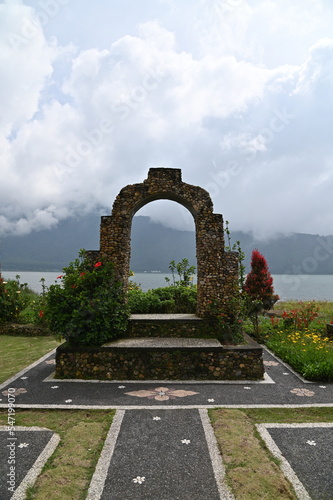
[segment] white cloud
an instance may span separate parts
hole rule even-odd
[[[33,10],[29,7],[16,2],[0,4],[0,31],[1,35],[0,42],[0,65],[3,69],[1,80],[0,104],[1,108],[0,129],[3,134],[10,134],[31,118],[38,109],[38,103],[45,84],[52,73],[52,63],[55,58],[56,52],[55,48],[46,42],[40,22],[34,16]]]
[[[136,32],[122,36],[107,47],[95,46],[74,51],[46,38],[45,34],[56,24],[56,16],[43,26],[34,9],[19,2],[1,3],[0,10],[3,36],[0,42],[0,65],[9,70],[0,84],[0,99],[3,110],[0,133],[0,159],[2,171],[0,221],[0,233],[22,233],[53,226],[63,218],[111,205],[118,191],[127,184],[143,181],[150,166],[161,165],[183,169],[183,181],[201,186],[211,193],[217,213],[223,213],[233,229],[251,230],[262,236],[292,231],[332,233],[333,221],[330,211],[333,175],[331,147],[332,113],[333,39],[328,37],[327,22],[332,12],[323,2],[297,1],[292,4],[273,0],[236,1],[216,0],[209,4],[200,0],[186,4],[187,10],[172,3],[168,20],[154,18],[139,25]],[[154,218],[179,228],[186,227],[186,216],[150,206],[144,210],[155,210]],[[7,36],[12,33],[26,36],[20,47],[14,45]],[[27,38],[24,26],[29,20],[37,32]],[[64,54],[72,60],[70,65],[56,66]],[[180,19],[189,38],[185,44],[180,28]],[[170,27],[172,16],[177,16],[174,32]],[[56,80],[51,78],[55,67],[58,72]],[[319,28],[326,38],[318,39]],[[281,54],[274,48],[279,40]],[[193,40],[193,50],[188,47]]]

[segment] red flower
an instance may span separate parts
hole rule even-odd
[[[102,264],[102,262],[98,262],[93,266],[96,268],[100,267]]]
[[[56,279],[62,279],[63,277],[63,275],[59,275]]]
[[[41,319],[44,315],[44,311],[40,310],[38,314]]]
[[[84,278],[83,277],[85,274],[85,272],[83,272],[80,274],[80,277]]]

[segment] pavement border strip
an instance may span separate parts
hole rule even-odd
[[[54,452],[60,441],[60,436],[56,433],[50,429],[41,427],[34,427],[15,426],[15,431],[31,431],[36,432],[45,431],[49,431],[53,433],[49,441],[40,454],[19,485],[16,489],[10,500],[25,500],[26,496],[26,490],[34,484],[42,470],[45,464]],[[0,431],[4,431],[8,432],[8,426],[0,426]]]
[[[82,405],[44,404],[16,404],[14,408],[27,409],[57,409],[62,410],[66,409],[71,410],[120,410],[143,409],[153,409],[155,410],[160,409],[164,410],[175,409],[217,409],[221,408],[228,409],[234,409],[277,408],[333,408],[333,403],[319,403],[315,404],[239,404],[231,404],[221,405],[217,404],[207,405],[209,404],[201,405],[179,405],[161,406],[157,404],[153,406],[137,405]],[[5,404],[0,404],[0,408],[6,409],[9,406]]]
[[[294,375],[305,384],[316,384],[316,382],[311,381],[307,380],[304,378],[298,373],[287,363],[280,358],[264,345],[262,345],[260,346],[264,349],[281,364],[284,366]]]
[[[219,493],[221,500],[234,500],[234,496],[229,490],[224,481],[225,477],[225,469],[223,463],[222,456],[219,450],[213,429],[208,415],[208,411],[203,409],[199,409],[199,412],[208,448],[216,483]]]
[[[220,385],[220,384],[227,385],[247,385],[254,384],[258,385],[267,384],[276,384],[272,378],[265,372],[263,380],[192,380],[112,380],[82,379],[58,379],[54,378],[54,372],[46,378],[41,382],[74,383],[89,383],[108,384],[112,383],[117,384],[165,384],[180,384],[185,385],[189,384],[202,385],[206,384],[207,385],[215,384]]]
[[[86,500],[100,500],[104,487],[109,467],[115,447],[125,412],[124,410],[117,410],[107,435],[102,451],[89,486],[88,493]]]
[[[281,461],[280,467],[287,478],[292,484],[295,490],[298,500],[311,500],[311,498],[303,484],[299,479],[289,462],[283,455],[278,446],[269,433],[268,429],[273,428],[295,428],[332,427],[333,423],[301,423],[297,424],[289,423],[279,423],[271,424],[256,424],[256,427],[262,438],[273,455]]]
[[[7,380],[0,384],[0,390],[7,386],[8,385],[12,382],[19,378],[33,368],[45,360],[49,357],[54,353],[55,353],[57,348],[54,349],[43,356],[36,361],[20,371],[13,376]]]

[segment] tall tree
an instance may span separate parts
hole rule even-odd
[[[275,303],[280,297],[274,293],[273,279],[270,273],[266,259],[256,248],[252,253],[251,260],[251,271],[247,276],[245,281],[244,290],[250,300],[249,313],[252,318],[256,334],[259,334],[259,321],[258,316],[263,311],[271,309]]]

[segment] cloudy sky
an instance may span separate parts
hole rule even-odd
[[[151,166],[182,168],[184,182],[202,186],[211,193],[215,213],[222,213],[233,230],[253,231],[256,236],[267,237],[276,233],[301,232],[326,235],[333,233],[333,3],[329,0],[151,0],[0,0],[0,169],[0,235],[25,233],[55,226],[60,220],[92,212],[109,213],[115,196],[127,184],[144,181]],[[150,214],[154,219],[180,229],[191,227],[191,218],[173,202],[155,202],[144,207],[137,215]]]

